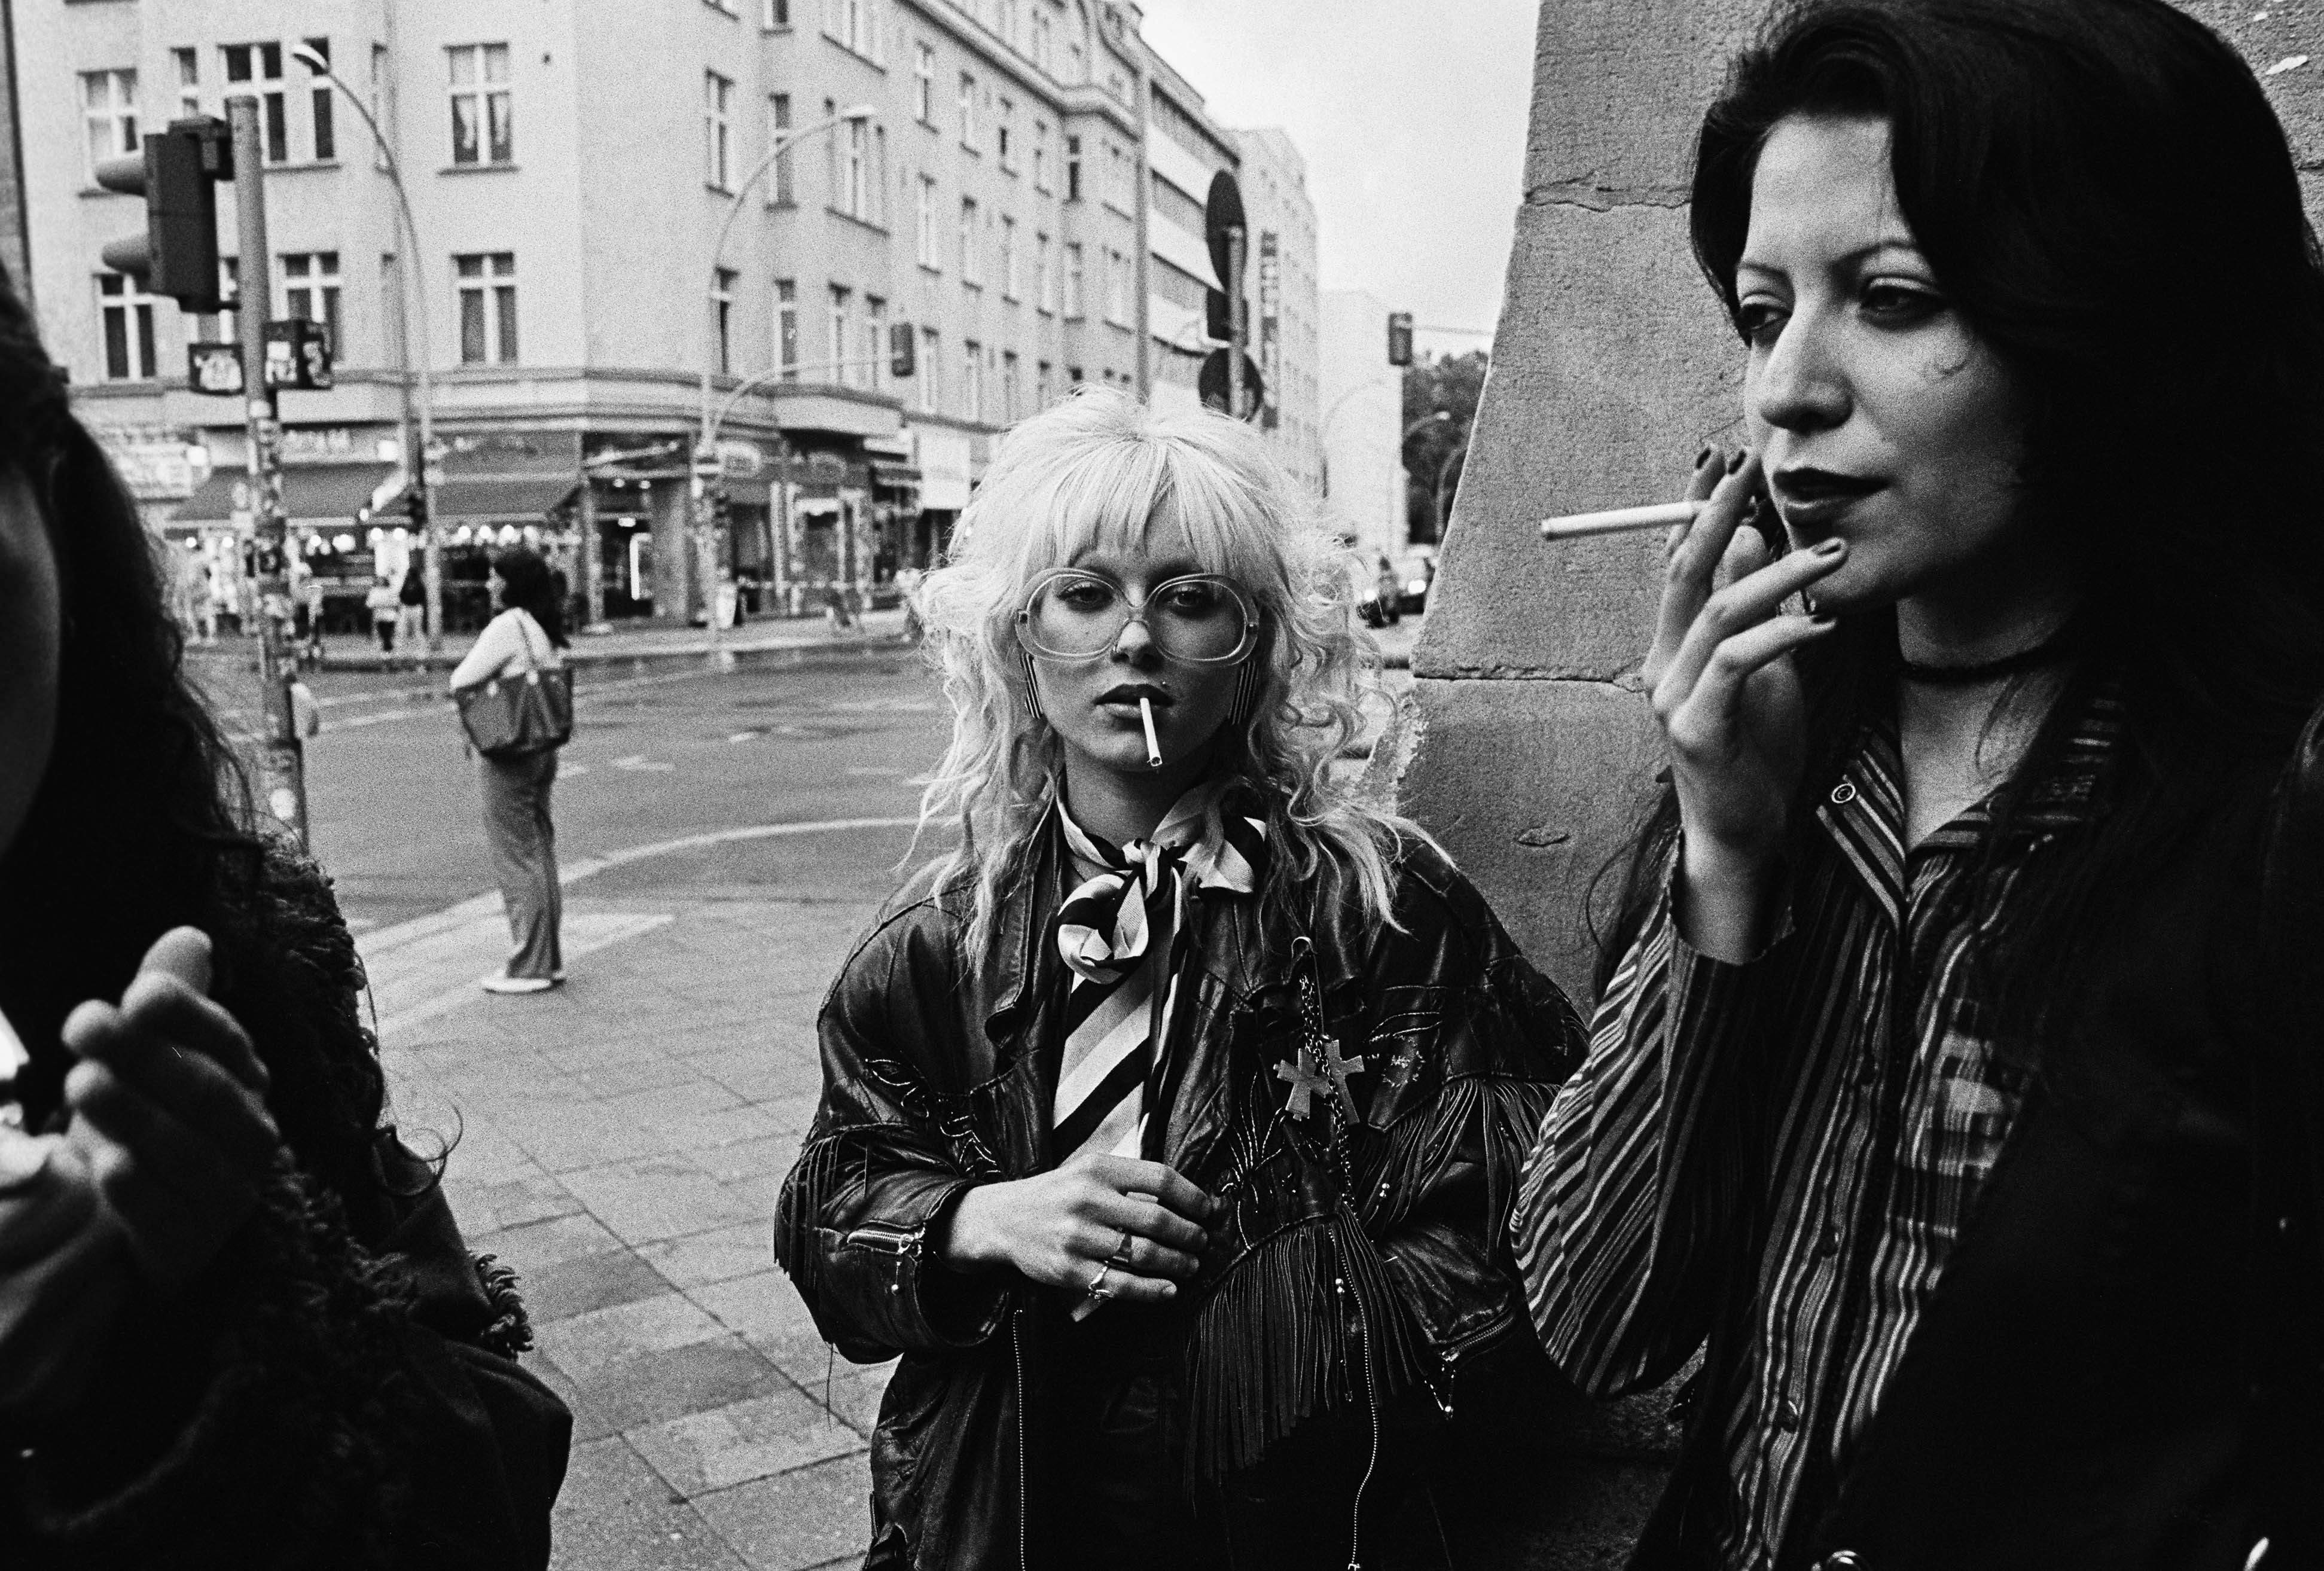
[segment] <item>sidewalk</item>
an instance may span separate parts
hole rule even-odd
[[[576,882],[567,902],[567,986],[536,997],[488,997],[475,984],[505,956],[508,937],[495,896],[362,936],[398,1124],[424,1152],[433,1134],[454,1141],[446,1189],[473,1249],[495,1254],[519,1270],[539,1343],[526,1362],[575,1409],[573,1459],[557,1511],[555,1566],[569,1571],[789,1571],[858,1561],[869,1536],[867,1443],[890,1366],[862,1369],[831,1359],[792,1286],[770,1261],[773,1200],[814,1112],[820,1083],[813,1021],[823,992],[875,906],[859,896],[755,901],[659,897],[633,866],[618,878]]]

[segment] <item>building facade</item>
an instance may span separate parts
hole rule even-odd
[[[1253,258],[1245,286],[1250,300],[1251,354],[1262,369],[1267,401],[1261,423],[1271,433],[1280,461],[1312,492],[1321,493],[1322,455],[1318,437],[1321,348],[1316,214],[1305,189],[1305,162],[1286,134],[1277,128],[1261,128],[1234,134],[1241,157],[1239,180],[1253,239]]]
[[[1401,458],[1402,378],[1387,359],[1388,305],[1364,291],[1323,291],[1320,299],[1319,403],[1322,489],[1328,516],[1369,565],[1383,555],[1393,562],[1403,557],[1409,541],[1406,508],[1406,479]]]
[[[240,402],[188,390],[188,345],[233,337],[233,312],[196,319],[102,268],[100,247],[143,226],[139,202],[94,188],[93,162],[135,148],[139,126],[260,99],[270,224],[269,312],[325,320],[336,343],[337,386],[281,395],[290,505],[307,561],[351,601],[375,571],[401,572],[412,540],[411,364],[424,352],[435,374],[437,517],[453,545],[456,610],[480,611],[484,546],[527,539],[548,544],[604,615],[703,616],[729,581],[744,610],[807,612],[932,559],[1002,429],[1085,380],[1143,392],[1150,381],[1146,86],[1155,74],[1134,8],[1093,0],[557,0],[489,9],[447,0],[87,0],[13,8],[32,289],[49,342],[152,517],[214,580],[233,578],[248,519]],[[405,256],[389,174],[355,106],[300,62],[301,46],[321,52],[381,126],[410,201],[420,254]],[[724,520],[696,497],[690,457],[711,423]],[[221,188],[221,248],[236,282],[231,188]],[[897,375],[898,328],[910,331],[911,373]],[[416,283],[423,314],[406,321],[406,284]]]

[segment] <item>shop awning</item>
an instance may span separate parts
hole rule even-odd
[[[290,522],[326,524],[353,523],[370,505],[373,496],[392,470],[387,464],[348,464],[286,468],[282,476],[286,513]],[[236,511],[237,494],[247,510],[250,480],[242,470],[219,470],[212,473],[178,509],[168,523],[173,527],[228,522]]]
[[[572,496],[578,484],[576,476],[564,474],[508,476],[450,476],[435,488],[436,513],[438,522],[539,522]],[[409,492],[383,510],[383,514],[409,517]]]
[[[916,467],[905,463],[884,462],[875,458],[869,463],[873,485],[884,487],[900,488],[918,485],[922,479],[921,471]]]

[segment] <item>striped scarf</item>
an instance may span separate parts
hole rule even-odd
[[[1159,1150],[1162,1121],[1152,1116],[1162,1101],[1163,1050],[1189,953],[1188,901],[1203,890],[1250,895],[1258,890],[1266,860],[1265,820],[1216,806],[1233,781],[1214,780],[1194,786],[1174,805],[1149,836],[1118,848],[1078,827],[1057,795],[1057,820],[1081,879],[1060,908],[1056,921],[1057,947],[1073,977],[1066,1001],[1064,1045],[1053,1111],[1054,1148],[1061,1164],[1085,1151],[1149,1157]]]

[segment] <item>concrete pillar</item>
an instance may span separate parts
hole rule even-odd
[[[1684,225],[1694,134],[1731,55],[1759,22],[1759,0],[1550,0],[1540,8],[1527,169],[1490,375],[1475,425],[1466,474],[1414,664],[1419,723],[1397,781],[1400,803],[1439,835],[1533,957],[1587,1008],[1593,953],[1584,901],[1650,799],[1660,752],[1637,676],[1659,591],[1660,537],[1639,534],[1545,545],[1535,522],[1554,513],[1676,498],[1700,447],[1739,439],[1741,353],[1692,258]],[[1633,1533],[1675,1442],[1659,1394],[1546,1417],[1563,1457],[1527,1534],[1531,1568],[1598,1566]],[[2316,46],[2316,0],[2273,6],[2203,3],[2184,7],[2236,43],[2261,73]],[[2324,53],[2262,78],[2287,126],[2316,210],[2324,150]]]

